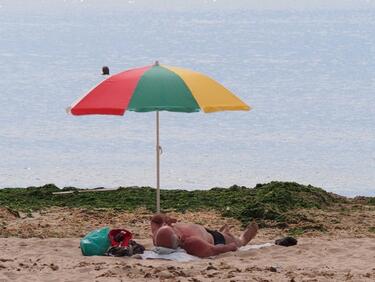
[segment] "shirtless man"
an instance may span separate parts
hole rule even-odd
[[[254,238],[258,230],[258,226],[255,222],[251,223],[244,231],[240,237],[237,237],[231,234],[227,225],[222,226],[219,231],[215,231],[207,229],[202,226],[197,224],[181,223],[177,223],[177,220],[163,214],[156,214],[151,219],[151,228],[154,245],[173,249],[182,248],[188,253],[200,257],[208,257],[231,251],[236,251],[239,247],[244,246],[252,239]]]

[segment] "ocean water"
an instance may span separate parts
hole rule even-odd
[[[0,187],[23,187],[53,183],[59,186],[96,187],[112,187],[138,185],[155,186],[155,113],[126,113],[124,117],[102,116],[75,117],[66,114],[65,108],[103,79],[100,74],[102,65],[108,65],[113,73],[134,67],[152,64],[156,59],[165,64],[188,68],[208,74],[222,83],[253,108],[250,112],[193,113],[189,114],[162,112],[160,116],[160,130],[163,153],[161,157],[161,188],[206,189],[216,186],[227,187],[234,184],[250,186],[275,180],[291,181],[318,186],[330,191],[344,195],[375,195],[375,10],[323,10],[297,11],[198,9],[139,9],[126,5],[91,4],[86,1],[25,3],[17,5],[9,1],[0,1]]]

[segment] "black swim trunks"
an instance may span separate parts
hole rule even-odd
[[[219,232],[215,230],[212,230],[205,228],[207,232],[211,234],[213,237],[214,241],[214,245],[221,244],[225,244],[225,239],[223,235]]]

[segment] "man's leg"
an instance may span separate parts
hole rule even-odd
[[[237,237],[230,233],[228,226],[225,226],[225,225],[221,228],[220,229],[222,233],[225,238],[226,244],[235,243],[237,247],[239,247],[247,245],[256,235],[258,231],[258,226],[255,222],[250,223],[241,235],[240,237]]]
[[[194,236],[188,238],[182,242],[181,246],[187,253],[200,257],[207,257],[217,255],[228,252],[237,250],[237,245],[233,242],[228,244],[222,245],[224,244],[214,245],[210,244],[202,239],[198,237]]]
[[[256,235],[258,231],[259,228],[256,222],[254,220],[253,222],[249,224],[242,234],[241,233],[240,239],[242,243],[242,246],[244,246],[248,244]]]

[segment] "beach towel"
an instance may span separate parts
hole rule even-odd
[[[187,262],[200,259],[199,257],[188,254],[184,249],[180,248],[176,249],[172,249],[161,247],[155,247],[154,249],[146,251],[142,254],[138,256],[143,259],[159,259],[170,260],[180,262]],[[253,249],[259,249],[267,247],[270,247],[276,245],[273,243],[264,243],[266,244],[251,245],[247,245],[239,248],[238,251],[247,251]]]
[[[243,246],[238,249],[240,251],[245,251],[253,249],[259,249],[267,247],[270,247],[276,245],[273,243],[265,243],[263,244],[253,245],[249,245]]]
[[[194,256],[187,254],[185,250],[181,248],[176,249],[172,249],[161,247],[156,247],[153,249],[148,251],[144,251],[144,253],[139,256],[143,259],[159,259],[170,260],[180,262],[187,262],[199,259],[201,258]]]

